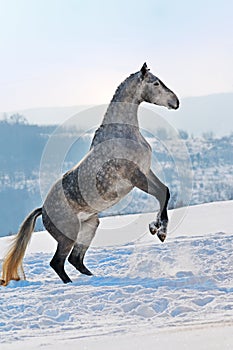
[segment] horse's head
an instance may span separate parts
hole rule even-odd
[[[164,106],[170,109],[177,109],[179,106],[179,101],[176,95],[168,88],[165,85],[161,80],[151,73],[147,67],[147,66],[145,62],[139,73],[141,81],[142,81],[142,90],[141,97],[143,101],[162,106]]]

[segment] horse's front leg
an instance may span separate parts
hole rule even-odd
[[[160,209],[158,214],[156,220],[150,223],[149,227],[150,231],[153,235],[157,233],[158,238],[163,242],[166,238],[168,222],[167,207],[170,196],[169,190],[167,186],[162,183],[151,170],[147,176],[138,169],[137,169],[134,174],[131,180],[133,185],[137,187],[147,193],[153,196],[158,200],[160,205]]]
[[[163,242],[165,240],[167,233],[168,220],[167,207],[170,196],[169,188],[158,179],[154,173],[150,170],[148,178],[149,190],[148,194],[150,192],[153,196],[153,192],[155,196],[159,201],[160,205],[160,209],[157,215],[157,216],[156,220],[149,225],[150,231],[153,234],[157,233],[158,238]],[[157,195],[156,192],[156,188],[157,190]]]

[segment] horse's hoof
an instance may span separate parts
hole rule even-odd
[[[154,235],[157,233],[158,229],[158,224],[155,222],[153,222],[149,224],[149,229],[151,234]]]
[[[70,279],[65,279],[67,280],[63,280],[64,285],[65,284],[72,283],[72,280]]]
[[[91,276],[93,275],[91,271],[89,270],[82,264],[82,265],[76,267],[77,270],[81,273],[86,275]]]
[[[164,241],[166,238],[166,234],[162,232],[160,233],[157,234],[157,235],[161,242],[165,242]]]

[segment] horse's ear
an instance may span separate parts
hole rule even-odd
[[[144,77],[149,70],[147,66],[146,62],[145,62],[142,67],[140,71],[141,71],[142,76],[144,79]]]

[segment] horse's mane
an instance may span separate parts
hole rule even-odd
[[[122,82],[117,88],[112,98],[111,102],[114,102],[118,97],[123,89],[125,89],[125,86],[128,85],[130,86],[133,81],[134,81],[138,74],[138,72],[134,73],[133,73]]]

